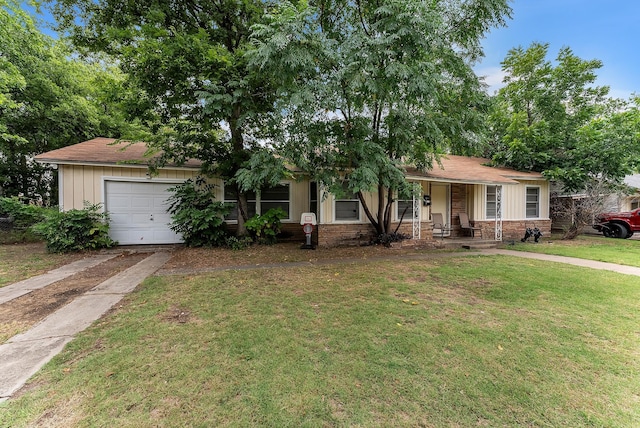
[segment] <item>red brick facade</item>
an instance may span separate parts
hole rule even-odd
[[[375,239],[375,230],[369,222],[365,224],[324,224],[318,225],[318,237],[317,244],[323,247],[361,245],[371,242]],[[428,245],[433,239],[431,222],[421,222],[421,239],[418,245]],[[404,221],[397,232],[412,236],[412,223],[409,221]],[[392,231],[396,228],[398,223],[392,223]]]
[[[532,228],[537,227],[545,236],[549,236],[551,232],[551,220],[537,220],[523,220],[503,221],[502,226],[502,236],[503,240],[511,240],[523,238],[527,227]],[[478,221],[474,222],[474,225],[482,228],[482,235],[484,239],[491,239],[495,237],[495,221],[488,220],[486,221]]]
[[[375,231],[372,225],[368,222],[365,223],[322,224],[315,226],[312,236],[312,242],[316,245],[323,247],[346,246],[354,246],[367,244],[375,239]],[[454,238],[468,236],[470,232],[460,229],[459,213],[466,212],[467,198],[467,184],[451,184],[451,229],[450,236]],[[548,237],[551,230],[551,220],[520,220],[508,221],[504,220],[502,224],[502,232],[503,240],[522,239],[527,227],[537,227]],[[434,247],[441,246],[440,237],[433,238],[433,224],[429,221],[421,221],[421,240],[404,240],[402,246]],[[282,241],[299,241],[302,245],[305,241],[305,235],[300,224],[294,223],[283,223],[281,236],[278,238]],[[482,221],[475,221],[470,221],[474,226],[482,228],[482,239],[487,240],[493,240],[495,236],[495,221],[490,220]],[[398,231],[407,235],[412,236],[412,222],[404,220]],[[397,225],[397,222],[392,225],[393,231]],[[475,238],[479,238],[477,231]],[[231,229],[235,228],[231,225]]]

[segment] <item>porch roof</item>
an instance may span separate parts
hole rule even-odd
[[[468,184],[479,184],[502,185],[518,184],[518,180],[545,180],[541,173],[533,172],[523,172],[512,169],[488,166],[490,160],[485,158],[449,155],[441,158],[441,166],[434,162],[433,168],[427,171],[422,171],[415,168],[407,168],[407,178],[428,181],[437,181]]]

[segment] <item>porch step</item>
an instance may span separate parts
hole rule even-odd
[[[499,243],[500,242],[479,242],[477,243],[467,243],[462,245],[462,248],[472,250],[486,249],[497,248]]]

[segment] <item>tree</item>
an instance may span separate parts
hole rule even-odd
[[[609,87],[593,87],[597,71],[603,64],[597,60],[581,60],[567,47],[561,49],[554,65],[547,59],[549,44],[533,43],[527,50],[520,47],[511,50],[503,62],[503,69],[506,73],[505,86],[499,90],[493,102],[493,109],[490,118],[492,143],[488,151],[495,163],[523,170],[538,171],[559,184],[565,192],[594,193],[587,191],[589,187],[600,189],[607,184],[614,187],[628,174],[637,169],[640,148],[637,100],[629,102],[607,98]],[[577,222],[570,227],[565,237],[575,237],[574,231],[581,230],[583,225]],[[597,207],[597,200],[581,205]],[[580,215],[571,215],[575,219],[581,219]]]
[[[254,41],[258,49],[252,53],[251,62],[268,74],[279,77],[278,123],[282,125],[278,148],[282,154],[339,196],[347,189],[358,197],[370,222],[378,234],[391,233],[391,206],[398,193],[408,189],[403,168],[409,163],[426,170],[440,154],[450,151],[467,153],[475,151],[478,133],[482,126],[481,113],[485,100],[480,84],[470,65],[482,54],[479,40],[490,27],[504,23],[503,17],[511,12],[504,0],[483,1],[359,0],[318,0],[296,4],[286,2],[270,16],[267,24],[255,26]],[[368,206],[363,193],[376,190],[378,197],[377,212]]]
[[[28,198],[48,203],[54,176],[50,169],[34,162],[33,157],[40,153],[72,144],[96,136],[118,136],[129,124],[120,104],[124,87],[122,76],[114,69],[107,67],[104,62],[89,64],[72,57],[70,51],[62,41],[56,41],[40,32],[31,16],[21,9],[19,3],[9,0],[0,0],[0,193],[9,196],[21,194]],[[106,96],[108,86],[116,96],[110,98]]]
[[[239,184],[235,176],[258,151],[262,157],[260,140],[264,137],[264,122],[273,110],[275,93],[269,76],[258,72],[247,62],[246,53],[254,48],[250,42],[251,26],[260,22],[274,2],[261,0],[213,0],[136,2],[121,0],[61,0],[55,4],[55,13],[62,27],[70,32],[75,45],[93,52],[105,52],[117,58],[124,72],[152,98],[162,123],[145,134],[135,136],[163,152],[157,167],[169,162],[181,163],[190,158],[202,159],[204,175],[221,177],[237,194],[238,235],[246,234],[244,223],[248,218],[246,187]],[[267,175],[265,183],[277,180],[277,173]]]

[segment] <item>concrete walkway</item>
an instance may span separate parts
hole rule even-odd
[[[491,255],[503,255],[554,262],[568,264],[583,267],[601,270],[605,270],[629,275],[640,276],[640,268],[629,266],[584,259],[562,256],[542,254],[538,253],[498,249],[488,249],[480,251],[482,254]]]
[[[0,305],[30,292],[47,286],[75,274],[104,262],[116,256],[115,252],[114,254],[108,254],[100,255],[84,258],[48,272],[44,274],[37,276],[0,288]]]
[[[28,331],[13,337],[0,346],[0,402],[9,398],[24,385],[26,381],[54,356],[60,352],[68,342],[72,340],[75,334],[79,333],[100,317],[146,278],[160,268],[171,256],[168,252],[159,252],[153,254],[126,270],[108,279],[47,317]],[[86,262],[85,268],[91,267],[91,263]],[[116,256],[115,254],[103,260]]]

